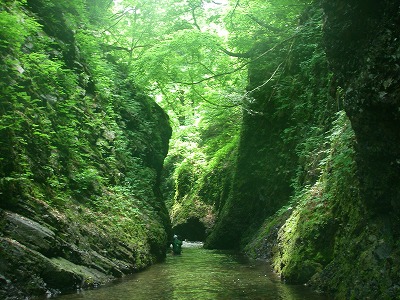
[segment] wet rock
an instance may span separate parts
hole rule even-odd
[[[50,260],[50,264],[42,271],[42,276],[45,281],[50,287],[62,289],[64,287],[70,290],[71,287],[78,288],[82,288],[99,285],[110,280],[112,276],[109,276],[97,270],[80,265],[77,265],[65,259],[61,258],[54,258]]]
[[[0,257],[0,273],[8,278],[9,286],[5,289],[17,291],[22,294],[39,295],[46,292],[46,283],[36,274],[40,274],[50,263],[48,259],[37,251],[28,248],[17,241],[9,238],[0,237],[0,253],[3,253]]]
[[[107,274],[106,269],[103,273],[95,268],[75,264],[61,257],[51,259],[34,250],[28,248],[15,240],[7,238],[0,238],[0,252],[5,254],[0,257],[0,273],[10,277],[10,279],[5,279],[6,277],[2,275],[6,283],[13,283],[14,287],[22,291],[22,294],[37,295],[47,293],[49,289],[65,291],[83,287],[87,287],[102,284],[112,279],[112,274]],[[114,271],[120,275],[121,272]],[[115,266],[114,269],[119,270]]]
[[[120,270],[123,269],[118,264],[92,250],[91,254],[92,264],[91,262],[91,267],[101,272],[106,273],[111,273],[113,276],[118,277],[122,277],[124,273]]]
[[[57,243],[54,232],[49,229],[30,219],[22,216],[16,213],[8,212],[4,213],[5,224],[5,228],[4,233],[11,238],[18,241],[31,249],[39,252],[43,254],[51,254],[54,250]]]

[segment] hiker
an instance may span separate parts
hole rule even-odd
[[[179,236],[175,235],[173,237],[172,247],[172,251],[174,255],[180,255],[182,250],[181,249],[182,245],[182,241],[178,239],[178,237]]]

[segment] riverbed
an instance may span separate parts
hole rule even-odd
[[[93,300],[133,300],[170,299],[175,300],[198,299],[210,300],[214,299],[223,300],[245,299],[292,300],[304,299],[311,300],[324,300],[328,298],[316,293],[304,286],[289,285],[282,283],[279,278],[264,261],[250,260],[240,255],[230,252],[203,249],[201,243],[184,243],[182,255],[178,256],[168,254],[165,262],[151,266],[146,270],[140,273],[127,276],[109,285],[91,290],[85,290],[78,293],[58,296],[56,300],[74,300],[78,299]]]

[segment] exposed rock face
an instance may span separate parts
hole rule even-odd
[[[326,17],[324,32],[328,59],[337,80],[337,85],[343,89],[344,107],[349,117],[356,134],[357,142],[357,160],[364,201],[370,205],[373,210],[385,213],[392,212],[398,215],[400,211],[400,188],[398,184],[400,177],[400,44],[399,36],[400,32],[400,10],[398,1],[324,1],[324,10]]]
[[[100,232],[95,232],[86,224],[74,224],[59,212],[48,208],[45,218],[52,221],[53,227],[46,223],[41,224],[19,214],[1,210],[2,224],[1,223],[2,235],[0,245],[0,250],[2,254],[0,258],[0,272],[4,281],[2,287],[1,294],[2,298],[6,298],[10,295],[17,297],[57,293],[61,291],[65,291],[99,285],[116,277],[120,277],[126,273],[133,272],[146,265],[136,261],[133,249],[117,240],[111,238]],[[34,217],[44,222],[43,218],[39,215]]]
[[[400,124],[400,29],[398,25],[400,20],[400,6],[398,1],[323,1],[323,6],[326,17],[324,28],[325,44],[328,59],[336,80],[336,86],[343,101],[343,106],[350,120],[355,135],[354,156],[357,168],[354,184],[347,187],[348,191],[360,191],[345,202],[338,195],[336,201],[341,201],[334,213],[346,222],[340,224],[335,239],[335,254],[332,260],[316,280],[323,288],[336,294],[340,298],[359,298],[394,299],[400,296],[399,275],[400,201]]]

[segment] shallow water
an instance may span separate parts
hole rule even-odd
[[[301,299],[313,300],[328,299],[322,295],[316,294],[306,287],[283,284],[265,262],[246,259],[239,255],[227,252],[202,249],[200,244],[185,243],[181,256],[175,256],[168,254],[165,263],[154,265],[143,272],[125,277],[117,282],[97,289],[82,291],[80,293],[60,296],[55,299],[62,300],[73,300],[77,299],[96,300],[116,299],[120,300],[153,299],[171,299],[175,300],[198,299],[211,299],[226,300],[241,299],[296,300]]]

